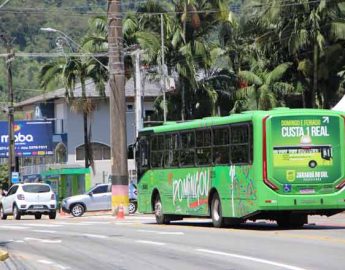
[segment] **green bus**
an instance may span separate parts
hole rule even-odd
[[[308,222],[308,215],[324,215],[329,216],[345,211],[345,116],[339,112],[325,110],[280,108],[269,111],[253,111],[222,117],[212,117],[179,123],[169,122],[161,126],[144,128],[139,132],[136,157],[138,176],[138,198],[139,212],[155,214],[157,223],[164,224],[187,217],[212,217],[213,226],[236,225],[249,220],[267,219],[277,221],[278,225],[284,227],[299,227]]]

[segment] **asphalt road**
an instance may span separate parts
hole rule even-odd
[[[241,269],[290,269],[294,270],[311,269],[317,269],[344,270],[345,240],[345,213],[330,218],[312,218],[309,225],[305,225],[303,229],[295,230],[281,230],[273,223],[258,222],[245,224],[237,228],[216,229],[212,227],[209,220],[190,219],[170,225],[156,225],[152,216],[137,215],[118,220],[108,215],[83,217],[79,218],[61,217],[53,221],[46,218],[39,220],[29,217],[25,217],[21,220],[0,220],[0,248],[9,252],[10,258],[0,263],[0,269],[45,269],[150,269],[232,269],[236,270]]]

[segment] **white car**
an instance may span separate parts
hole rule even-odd
[[[36,219],[40,219],[43,213],[49,215],[50,219],[56,219],[56,210],[57,204],[55,195],[51,188],[48,184],[40,183],[25,183],[23,184],[16,184],[11,187],[7,193],[8,194],[3,194],[0,204],[0,219],[6,219],[8,215],[13,215],[15,219],[19,220],[22,215],[34,215]]]

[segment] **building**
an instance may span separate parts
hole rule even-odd
[[[65,88],[56,90],[28,99],[16,104],[16,110],[24,113],[26,119],[45,119],[53,121],[53,130],[54,156],[36,157],[25,158],[20,161],[20,172],[22,176],[27,177],[31,175],[38,175],[49,169],[74,168],[83,168],[84,164],[84,142],[82,114],[67,102],[65,95]],[[107,182],[110,171],[111,162],[110,159],[110,131],[109,124],[110,120],[109,111],[109,89],[106,89],[106,97],[101,97],[96,91],[92,81],[88,81],[86,85],[86,94],[91,102],[93,110],[89,117],[90,131],[94,162],[92,170],[91,179],[92,184]],[[131,78],[126,84],[126,101],[127,145],[129,146],[135,143],[135,137],[136,131],[135,122],[135,99],[134,82]],[[159,84],[145,81],[142,102],[143,120],[150,120],[150,117],[154,112],[153,104],[156,97],[160,95],[160,88]],[[128,159],[129,174],[131,178],[135,178],[135,167],[133,159]],[[81,86],[77,84],[74,93],[75,98],[81,97]]]

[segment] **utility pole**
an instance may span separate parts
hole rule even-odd
[[[111,177],[110,175],[112,186],[112,206],[113,214],[118,212],[120,206],[124,207],[125,213],[128,213],[128,206],[129,202],[128,193],[127,143],[126,132],[126,115],[125,92],[124,62],[123,53],[122,13],[121,10],[121,0],[108,0],[108,8],[107,12],[108,20],[108,35],[109,57],[109,87],[110,91],[109,95],[110,109],[110,121],[111,155]]]
[[[142,104],[142,83],[140,65],[140,57],[141,51],[142,50],[138,49],[133,52],[134,63],[135,67],[135,118],[136,124],[135,122],[136,137],[138,137],[138,133],[139,131],[143,126]]]
[[[167,119],[166,104],[166,78],[167,68],[165,64],[165,60],[164,43],[164,20],[163,13],[160,14],[161,20],[161,71],[162,79],[161,77],[162,82],[161,85],[163,96],[163,119],[164,123],[165,123]]]
[[[8,138],[9,142],[8,153],[8,168],[9,182],[12,178],[12,172],[16,171],[15,153],[14,130],[14,97],[12,83],[12,76],[11,63],[14,58],[14,53],[12,49],[12,40],[8,37],[2,34],[1,33],[0,37],[4,42],[7,52],[6,65],[7,69],[8,89],[8,100],[9,104],[8,109]]]

